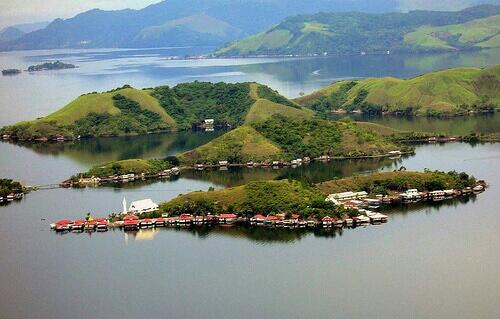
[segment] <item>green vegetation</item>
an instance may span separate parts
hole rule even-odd
[[[29,72],[34,72],[39,71],[50,70],[71,69],[76,68],[76,66],[72,64],[67,64],[60,61],[56,61],[54,62],[47,62],[42,64],[29,66],[28,69]]]
[[[279,181],[254,181],[242,186],[215,191],[203,192],[194,192],[186,195],[182,195],[171,201],[160,205],[160,211],[175,215],[186,213],[198,215],[205,215],[211,213],[234,213],[241,216],[252,216],[256,214],[282,214],[289,215],[293,213],[300,214],[303,218],[314,217],[321,218],[327,215],[340,217],[349,211],[335,207],[330,203],[324,202],[325,195],[315,187],[291,180],[281,180]]]
[[[178,156],[182,163],[189,164],[201,163],[210,164],[215,164],[219,161],[226,160],[232,163],[244,163],[251,160],[259,162],[269,160],[279,160],[283,155],[281,149],[263,136],[253,128],[245,125],[235,129],[217,138],[210,142],[191,151],[186,152]]]
[[[32,121],[20,123],[2,128],[0,133],[9,135],[15,139],[24,140],[55,139],[59,136],[70,139],[80,136],[115,136],[129,134],[141,134],[158,131],[175,130],[175,121],[168,115],[155,98],[151,97],[147,90],[138,90],[127,86],[104,93],[92,93],[81,96],[61,109],[45,117]]]
[[[299,98],[295,101],[319,112],[328,113],[334,110],[343,109],[349,111],[360,110],[367,113],[377,113],[384,112],[433,116],[447,116],[468,114],[470,112],[493,112],[500,104],[500,65],[485,69],[473,68],[459,68],[433,72],[407,80],[392,78],[373,78],[357,81],[340,81],[310,95]]]
[[[383,155],[394,149],[406,149],[393,141],[400,133],[396,131],[376,125],[361,124],[351,121],[331,121],[315,119],[304,119],[293,117],[287,117],[281,114],[276,114],[264,120],[254,122],[250,125],[241,126],[206,144],[191,151],[179,155],[181,162],[190,165],[196,163],[214,164],[222,160],[227,160],[231,163],[244,163],[248,161],[265,162],[276,160],[290,160],[305,157],[316,158],[325,155],[336,157],[358,157]]]
[[[436,27],[432,26],[424,26],[420,27],[414,32],[406,34],[404,38],[405,43],[409,44],[417,48],[428,49],[447,49],[451,50],[456,49],[485,48],[500,47],[500,15],[496,15],[487,18],[474,20],[466,23]]]
[[[188,129],[202,124],[205,119],[214,119],[216,125],[236,127],[253,121],[265,119],[277,113],[293,117],[312,118],[313,112],[287,99],[268,87],[255,83],[238,83],[234,84],[201,82],[179,84],[173,87],[162,86],[151,89],[136,90],[127,85],[107,92],[84,94],[63,108],[45,117],[32,121],[18,123],[1,129],[0,134],[9,135],[12,139],[27,140],[54,140],[58,138],[73,139],[77,137],[116,136]]]
[[[324,182],[316,185],[311,185],[293,180],[255,181],[241,186],[214,191],[202,192],[193,192],[186,195],[182,195],[166,203],[160,204],[160,211],[173,215],[186,214],[202,215],[218,213],[234,213],[240,216],[245,216],[249,217],[255,214],[287,214],[298,214],[303,218],[321,218],[328,215],[339,217],[356,214],[356,212],[337,207],[329,202],[325,202],[326,196],[331,193],[347,191],[366,191],[372,195],[381,194],[386,194],[405,191],[410,188],[417,188],[422,191],[427,191],[449,189],[461,189],[475,185],[475,178],[465,173],[432,171],[418,172],[388,172],[365,175]]]
[[[72,177],[73,180],[78,180],[81,176],[86,178],[93,177],[106,178],[110,176],[129,174],[134,174],[138,175],[142,174],[149,175],[157,174],[162,171],[174,167],[178,162],[175,157],[171,157],[164,159],[150,159],[146,160],[140,159],[133,159],[117,161],[95,166],[88,171],[87,172],[78,174]]]
[[[405,13],[393,13],[375,14],[347,12],[343,13],[319,13],[312,15],[302,15],[288,18],[281,23],[267,31],[252,36],[229,45],[217,51],[216,55],[290,55],[294,54],[303,55],[336,55],[368,53],[405,52],[450,51],[461,49],[475,49],[496,47],[500,46],[499,29],[500,6],[479,6],[456,12],[412,11]]]
[[[226,125],[237,126],[243,124],[244,118],[251,106],[255,102],[250,96],[250,89],[248,83],[235,83],[237,84],[200,82],[196,82],[189,83],[182,83],[171,88],[167,86],[163,86],[153,89],[152,95],[159,100],[161,105],[175,120],[180,128],[191,128],[193,125],[200,124],[206,119],[214,119],[216,125]]]
[[[18,193],[23,192],[23,188],[21,184],[18,182],[14,181],[10,179],[0,179],[0,197],[4,198],[11,193]]]
[[[448,172],[434,171],[426,171],[424,172],[409,172],[405,171],[393,172],[386,172],[350,177],[337,180],[328,181],[318,184],[319,189],[326,194],[336,193],[348,191],[366,191],[371,195],[382,194],[399,193],[414,188],[420,191],[429,191],[451,189],[460,189],[475,186],[476,180],[473,176],[470,176],[464,172],[460,173],[453,171]]]
[[[245,123],[248,124],[261,121],[268,119],[274,115],[279,114],[289,118],[304,119],[312,119],[314,115],[313,111],[307,108],[303,107],[289,107],[285,105],[276,103],[265,99],[258,99],[252,106],[247,114],[245,118]]]

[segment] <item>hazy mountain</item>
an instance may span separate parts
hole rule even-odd
[[[437,11],[412,11],[408,13],[384,13],[380,14],[360,13],[319,13],[312,15],[301,15],[288,18],[276,26],[266,31],[236,42],[218,51],[218,55],[295,55],[328,54],[341,55],[346,54],[398,52],[450,51],[455,50],[500,47],[500,6],[488,5],[482,5],[458,11],[451,12]]]
[[[0,45],[1,50],[28,49],[98,47],[148,47],[184,45],[210,45],[219,46],[225,43],[266,29],[292,15],[325,11],[349,11],[384,12],[396,10],[399,5],[399,0],[313,0],[307,1],[297,0],[166,0],[139,10],[131,10],[105,11],[96,9],[85,12],[67,20],[57,19],[42,30],[31,32],[16,40]]]
[[[20,38],[26,33],[14,27],[8,27],[1,30],[0,31],[0,42],[5,42],[15,40]]]

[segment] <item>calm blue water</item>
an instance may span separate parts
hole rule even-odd
[[[226,172],[213,171],[184,173],[179,180],[131,185],[120,188],[59,189],[32,193],[24,200],[0,208],[0,318],[136,318],[144,316],[178,318],[444,318],[500,318],[497,302],[500,298],[499,266],[500,226],[500,148],[499,144],[455,144],[418,146],[416,155],[396,160],[342,161],[284,170],[233,170]],[[234,228],[190,231],[165,230],[127,235],[118,230],[104,233],[59,236],[49,231],[49,222],[63,218],[80,218],[89,211],[101,217],[120,209],[123,196],[129,201],[146,198],[161,202],[187,192],[242,184],[251,180],[294,177],[318,181],[378,170],[394,170],[402,166],[410,170],[435,169],[465,171],[488,181],[491,185],[486,192],[467,202],[446,202],[438,206],[418,206],[392,213],[388,224],[333,233],[248,231]],[[195,80],[226,81],[258,81],[269,85],[290,97],[309,92],[337,79],[389,75],[407,77],[441,68],[463,65],[485,66],[500,63],[498,51],[417,56],[390,56],[285,60],[279,59],[168,61],[167,56],[186,54],[184,49],[84,51],[56,51],[0,54],[0,66],[25,68],[41,61],[59,59],[79,65],[80,69],[0,77],[0,125],[40,116],[54,111],[81,93],[106,90],[127,83],[141,87]],[[15,178],[27,184],[57,183],[75,173],[106,161],[136,157],[161,157],[194,148],[222,133],[185,132],[179,134],[87,140],[70,144],[39,144],[17,145],[0,142],[0,176]],[[467,129],[480,126],[477,118],[460,123]],[[454,125],[433,123],[427,125],[446,128]],[[485,126],[494,129],[496,121]]]
[[[150,197],[157,201],[167,200],[186,192],[223,186],[220,182],[228,172],[212,177],[185,176],[175,182],[160,182],[139,187],[41,191],[30,194],[25,200],[0,208],[0,318],[137,318],[143,316],[181,318],[348,318],[492,318],[499,317],[500,282],[498,278],[500,235],[499,199],[500,185],[500,148],[494,144],[472,146],[459,144],[418,146],[417,155],[392,164],[380,163],[388,171],[403,165],[411,170],[436,169],[466,171],[486,180],[491,184],[487,191],[468,203],[452,202],[436,207],[420,207],[391,214],[388,224],[327,234],[307,232],[257,232],[234,229],[186,231],[169,229],[153,232],[141,232],[133,236],[115,230],[107,233],[57,235],[49,230],[49,222],[61,218],[77,218],[89,211],[102,216],[121,209],[122,197],[132,200]],[[32,151],[25,148],[18,154],[19,164]],[[246,179],[268,178],[256,174]],[[323,166],[324,170],[335,169],[333,164]]]
[[[220,81],[231,82],[254,81],[268,85],[289,97],[297,97],[300,92],[308,93],[338,80],[354,78],[393,76],[405,78],[440,69],[459,66],[487,66],[500,64],[500,50],[411,56],[399,55],[305,58],[294,59],[272,58],[200,60],[169,60],[170,57],[207,52],[210,48],[173,48],[168,49],[134,50],[87,50],[77,51],[59,50],[0,53],[0,68],[14,68],[25,69],[30,65],[48,61],[60,60],[78,65],[79,69],[40,72],[31,74],[26,72],[16,76],[0,76],[0,122],[1,126],[46,115],[60,108],[81,94],[96,91],[104,91],[127,84],[140,88],[161,85],[174,85],[180,82],[198,81]]]

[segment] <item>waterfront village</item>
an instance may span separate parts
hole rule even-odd
[[[51,229],[58,233],[106,232],[111,228],[119,228],[126,232],[133,232],[145,229],[164,227],[229,226],[240,225],[290,229],[317,228],[333,229],[338,228],[351,228],[386,223],[390,217],[379,212],[383,208],[398,204],[411,204],[424,201],[435,202],[482,193],[486,187],[485,182],[480,181],[473,187],[467,187],[463,189],[453,189],[422,192],[416,189],[409,189],[402,193],[390,196],[386,195],[377,195],[373,198],[369,198],[369,194],[365,191],[357,192],[346,192],[329,194],[325,200],[349,212],[340,218],[329,216],[325,216],[321,218],[310,218],[304,219],[299,213],[287,214],[278,214],[243,216],[231,213],[218,214],[215,212],[203,215],[181,214],[160,214],[160,206],[149,199],[145,199],[132,202],[127,210],[126,198],[123,199],[123,212],[112,214],[107,218],[100,218],[87,214],[86,219],[74,220],[60,220],[50,225]],[[157,215],[161,217],[147,217]]]

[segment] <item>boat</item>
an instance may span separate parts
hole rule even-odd
[[[73,232],[82,232],[84,229],[85,221],[83,220],[76,220],[73,224],[71,228]]]
[[[15,194],[13,193],[11,193],[6,196],[7,201],[13,201],[15,198]]]
[[[343,220],[345,221],[344,222],[347,227],[349,227],[353,226],[354,222],[355,221],[351,218],[347,218]]]
[[[20,200],[24,197],[24,193],[20,192],[22,193],[16,193],[14,196],[14,197],[16,200]]]
[[[303,228],[307,227],[307,221],[305,220],[300,219],[302,220],[298,220],[298,224],[299,228]]]

